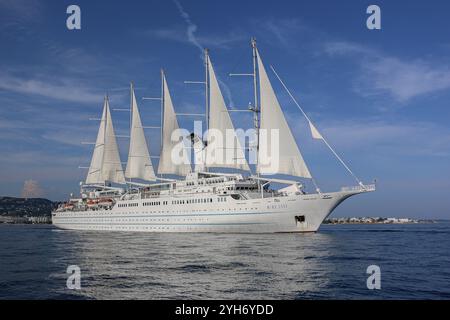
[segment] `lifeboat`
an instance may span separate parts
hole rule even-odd
[[[111,205],[113,202],[114,201],[110,198],[102,198],[98,200],[98,204],[105,205]]]
[[[65,203],[63,208],[66,210],[70,210],[74,208],[74,205],[71,203]]]
[[[97,206],[98,204],[98,200],[96,199],[88,199],[87,202],[87,206],[90,207]]]

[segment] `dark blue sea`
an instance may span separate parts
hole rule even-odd
[[[161,234],[156,233],[94,232],[62,231],[48,225],[0,225],[0,299],[450,299],[450,222],[439,222],[430,224],[388,225],[325,225],[315,234]],[[379,265],[381,273],[381,290],[369,290],[366,285],[367,275],[366,270],[369,265]],[[76,265],[80,268],[81,290],[69,290],[66,285],[68,275],[66,271],[69,265]]]

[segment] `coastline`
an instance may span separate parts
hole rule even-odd
[[[378,217],[344,217],[340,218],[329,218],[324,220],[323,224],[331,225],[350,224],[420,224],[437,223],[438,220],[434,219],[422,219],[402,218],[398,218],[392,217],[388,218]]]

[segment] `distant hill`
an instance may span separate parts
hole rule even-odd
[[[33,216],[44,216],[51,217],[51,211],[57,207],[59,203],[51,201],[47,199],[37,198],[29,198],[29,199],[10,197],[0,197],[0,216],[18,217]]]

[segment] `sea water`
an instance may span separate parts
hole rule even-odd
[[[450,299],[450,223],[444,221],[431,224],[323,225],[318,233],[304,234],[188,234],[75,231],[61,230],[49,225],[0,225],[0,299],[7,299]],[[367,285],[367,268],[372,265],[378,266],[380,271],[380,289],[369,289]],[[79,270],[80,290],[70,286],[73,266]]]

